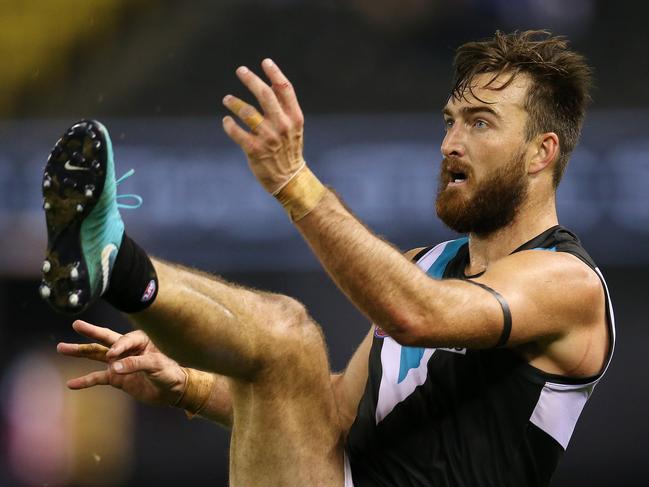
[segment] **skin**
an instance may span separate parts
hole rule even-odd
[[[202,415],[231,428],[230,485],[274,486],[279,485],[341,485],[343,481],[342,431],[326,349],[320,329],[310,318],[301,304],[289,297],[247,289],[206,274],[153,259],[160,285],[158,297],[150,308],[130,317],[141,330],[140,334],[119,336],[113,332],[80,322],[74,324],[75,330],[99,342],[91,347],[75,344],[59,344],[59,353],[109,362],[109,369],[71,380],[68,386],[79,389],[106,383],[120,388],[142,400],[165,397],[167,405],[175,405],[186,386],[185,375],[178,363],[215,374],[217,381]],[[153,393],[144,394],[139,387],[158,387]],[[154,360],[158,349],[166,360]],[[156,344],[157,350],[148,347],[151,341]],[[96,345],[109,347],[105,352]],[[173,388],[172,395],[164,387]]]
[[[101,385],[109,385],[126,393],[146,404],[156,406],[174,406],[178,404],[185,389],[188,376],[177,362],[162,354],[143,331],[137,330],[123,335],[107,328],[99,327],[78,319],[73,324],[73,330],[95,342],[90,344],[62,343],[57,344],[57,352],[65,356],[89,359],[106,364],[105,369],[92,372],[83,376],[71,379],[66,383],[71,390],[79,390]],[[202,412],[203,417],[226,427],[232,427],[232,405],[228,379],[222,376],[198,371],[202,375],[211,375],[216,377],[212,394]],[[110,364],[121,364],[121,370],[117,371]]]
[[[522,150],[530,190],[511,224],[488,235],[469,234],[470,262],[466,270],[467,276],[485,271],[476,281],[487,284],[506,298],[512,312],[513,326],[508,346],[514,348],[534,365],[548,372],[584,377],[598,373],[604,364],[608,342],[602,284],[596,274],[577,258],[569,254],[540,251],[526,251],[510,255],[513,250],[558,222],[551,171],[560,151],[558,136],[552,132],[539,134],[529,142],[523,133],[528,116],[523,106],[531,80],[525,75],[518,76],[509,86],[500,90],[509,73],[484,88],[493,75],[486,73],[473,79],[474,97],[469,93],[459,101],[451,97],[444,110],[448,130],[440,148],[444,157],[457,159],[472,169],[468,181],[446,189],[458,192],[458,197],[470,197],[472,188],[491,171],[505,164]],[[432,280],[388,244],[373,234],[349,213],[335,195],[330,191],[308,215],[295,224],[331,277],[360,310],[401,344],[414,346],[483,348],[493,346],[502,332],[502,312],[495,298],[486,299],[487,291],[459,280]],[[302,160],[303,119],[292,88],[273,96],[287,81],[277,66],[267,58],[262,67],[273,88],[247,68],[238,68],[237,75],[256,98],[264,114],[264,121],[249,132],[238,126],[231,116],[223,120],[224,131],[246,152],[251,169],[268,192],[281,185],[291,172],[282,169],[290,162],[296,171]],[[229,109],[238,104],[237,116],[255,108],[241,105],[235,97],[227,96],[223,102]]]
[[[289,297],[255,291],[234,285],[217,278],[155,260],[154,264],[160,281],[160,291],[155,303],[145,311],[132,317],[138,326],[146,332],[162,351],[185,365],[227,377],[232,411],[231,420],[230,485],[335,485],[341,483],[341,434],[331,381],[326,350],[320,329],[310,318],[301,304]],[[324,468],[310,468],[320,462]]]
[[[245,289],[201,273],[155,260],[161,290],[153,306],[132,318],[163,352],[178,362],[158,360],[162,368],[139,369],[131,363],[146,362],[157,352],[144,346],[146,335],[134,337],[128,346],[117,345],[123,337],[99,338],[98,332],[74,324],[82,334],[113,348],[102,357],[102,351],[91,347],[81,350],[68,343],[59,352],[112,363],[107,372],[71,380],[74,389],[109,383],[134,394],[140,393],[113,378],[114,373],[153,383],[171,404],[184,387],[177,362],[217,374],[214,394],[202,414],[232,427],[230,485],[342,485],[342,444],[354,419],[367,377],[367,364],[372,334],[370,330],[343,374],[330,374],[322,333],[300,304],[290,298]],[[503,90],[484,89],[485,75],[474,79],[474,93],[488,105],[467,94],[466,99],[450,99],[445,108],[447,132],[441,147],[443,155],[470,168],[468,181],[445,188],[459,198],[470,198],[477,184],[522,151],[529,192],[511,224],[489,235],[470,235],[470,261],[465,274],[485,273],[476,279],[503,294],[511,308],[513,324],[509,347],[543,371],[575,377],[593,376],[602,370],[608,345],[603,288],[596,274],[573,255],[540,251],[510,252],[557,222],[551,170],[561,149],[555,133],[540,134],[528,142],[523,131],[527,117],[523,103],[530,81],[523,75]],[[364,314],[403,345],[481,348],[494,346],[502,332],[503,316],[497,301],[483,289],[458,280],[434,280],[354,218],[333,193],[327,192],[318,205],[295,225],[334,281]],[[270,85],[246,68],[239,68],[236,74],[257,100],[262,111],[229,94],[223,102],[250,130],[243,129],[230,115],[223,119],[224,130],[246,153],[251,170],[268,193],[276,193],[302,165],[304,119],[291,84],[271,60],[264,60],[262,67]],[[152,381],[152,374],[177,379]]]

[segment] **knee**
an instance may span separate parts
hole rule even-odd
[[[292,337],[310,332],[317,327],[309,315],[305,306],[297,300],[291,297],[283,295],[270,295],[266,298],[270,301],[269,312],[266,318],[274,335]]]
[[[266,318],[268,325],[269,335],[267,343],[264,347],[264,354],[268,360],[293,360],[306,355],[315,347],[321,348],[323,343],[321,330],[310,316],[305,306],[294,298],[282,295],[271,295],[267,297],[270,301],[269,312]]]

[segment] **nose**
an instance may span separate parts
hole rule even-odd
[[[465,155],[464,135],[459,123],[457,123],[448,129],[441,145],[441,152],[443,156],[447,158],[452,156],[460,158]]]

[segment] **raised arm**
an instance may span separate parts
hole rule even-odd
[[[467,281],[432,279],[386,243],[374,235],[350,215],[334,195],[329,192],[310,214],[296,223],[300,231],[331,276],[356,305],[396,340],[405,345],[480,348],[494,346],[502,336],[505,318],[501,303],[488,291]],[[574,330],[596,325],[603,320],[603,287],[594,272],[572,255],[538,250],[517,253],[494,262],[483,276],[474,280],[497,291],[504,299],[511,314],[512,326],[507,345],[514,346],[530,342],[561,337]]]
[[[331,277],[360,310],[401,344],[428,346],[491,347],[497,344],[503,334],[505,311],[496,297],[485,289],[463,280],[433,280],[387,243],[373,234],[348,211],[332,191],[325,188],[309,170],[303,158],[303,138],[304,118],[291,84],[275,64],[267,59],[261,65],[270,82],[270,86],[248,68],[238,68],[237,76],[257,99],[262,112],[230,94],[224,98],[224,103],[251,131],[241,128],[232,117],[224,117],[224,130],[246,153],[250,167],[264,188],[280,201]],[[603,290],[597,276],[575,257],[558,253],[532,251],[519,253],[495,262],[479,280],[499,293],[508,304],[513,319],[509,345],[533,342],[546,342],[603,322]]]

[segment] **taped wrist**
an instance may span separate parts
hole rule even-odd
[[[282,204],[292,222],[296,222],[311,212],[325,195],[327,189],[310,170],[304,163],[303,166],[280,188],[272,195]]]
[[[184,367],[182,369],[186,376],[185,388],[181,396],[174,406],[181,408],[186,410],[187,415],[190,419],[196,415],[200,414],[207,404],[214,386],[216,379],[212,374]]]

